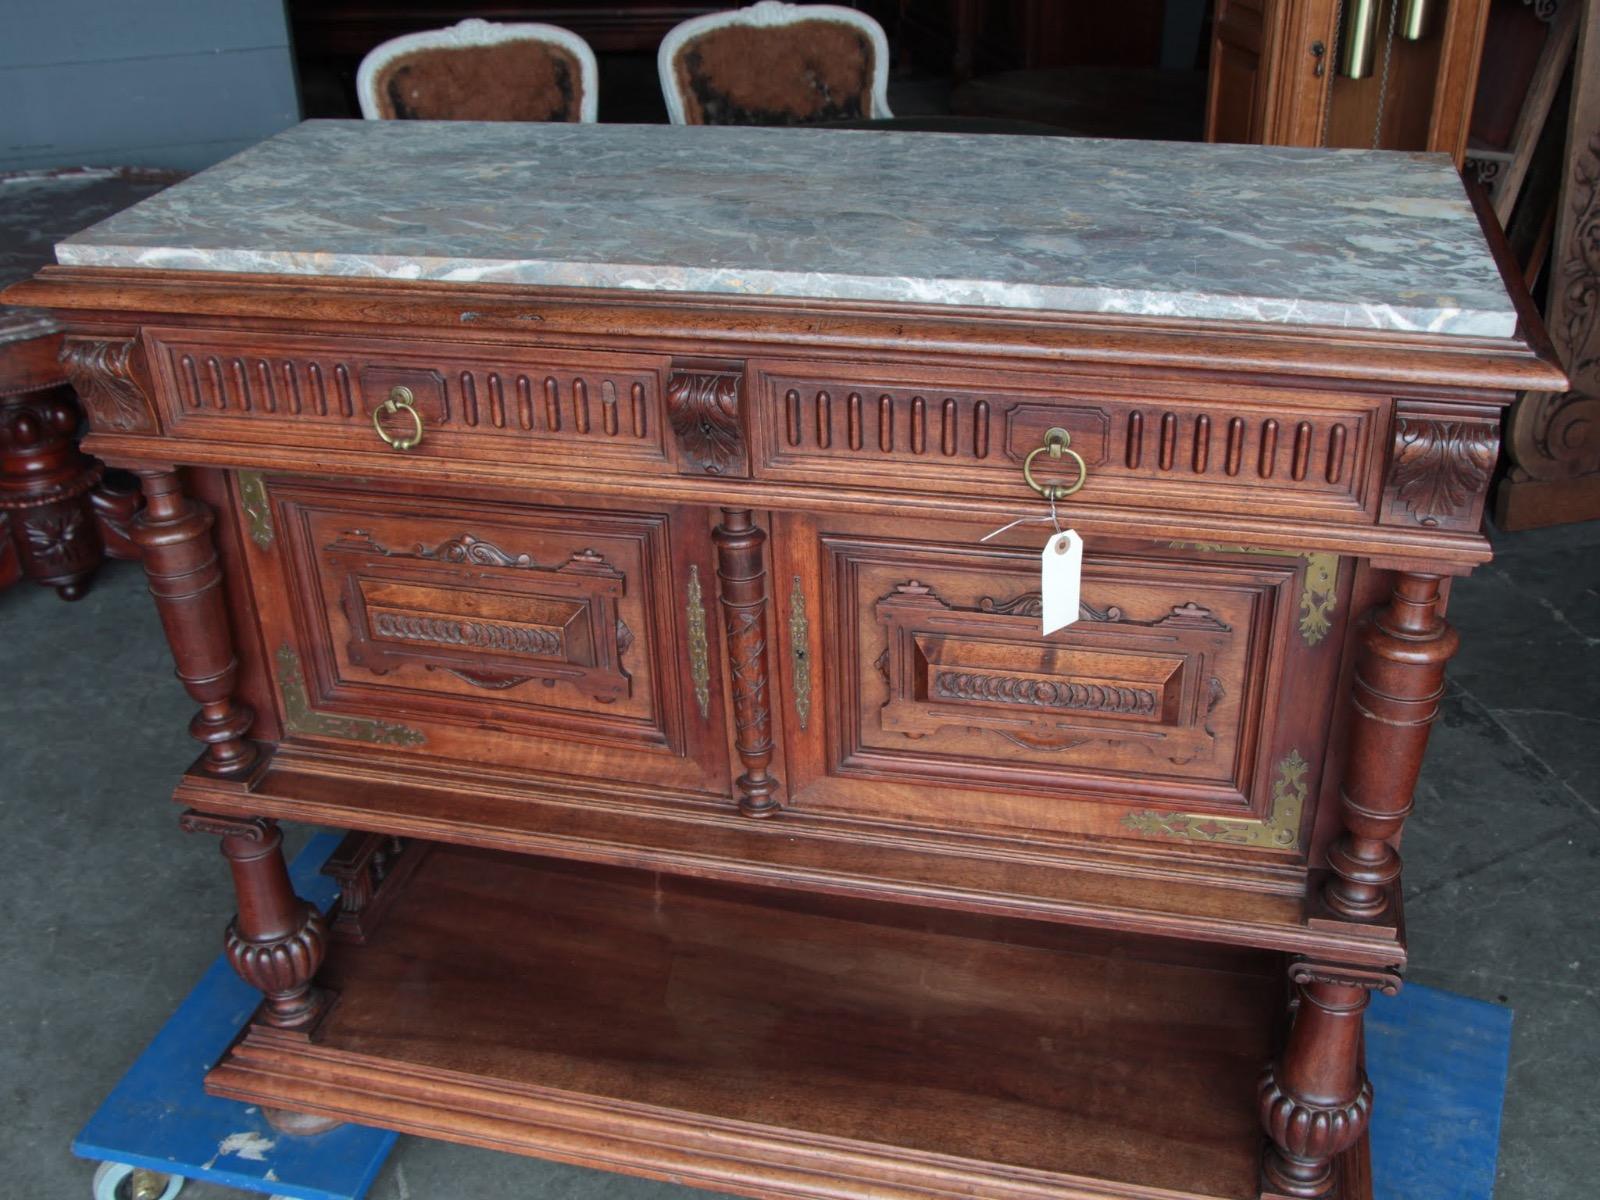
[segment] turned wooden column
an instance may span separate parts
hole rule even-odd
[[[1331,968],[1303,961],[1292,964],[1289,976],[1298,989],[1299,1004],[1285,1048],[1278,1060],[1266,1068],[1259,1089],[1260,1114],[1270,1142],[1263,1160],[1264,1197],[1289,1197],[1298,1200],[1320,1200],[1333,1194],[1335,1183],[1334,1159],[1357,1143],[1368,1125],[1373,1093],[1360,1064],[1363,1015],[1373,988],[1397,992],[1400,980],[1391,973]]]
[[[781,808],[776,796],[780,782],[769,770],[774,751],[769,689],[766,579],[762,552],[767,534],[754,523],[751,510],[723,508],[723,521],[712,533],[718,556],[718,572],[731,672],[737,753],[745,770],[738,780],[740,811],[747,816],[760,817],[775,814]]]
[[[278,1028],[301,1029],[314,1022],[322,1008],[322,996],[310,985],[325,956],[328,936],[325,920],[315,907],[294,894],[281,848],[282,836],[275,822],[259,818],[240,819],[214,816],[190,810],[180,818],[180,826],[187,831],[220,834],[221,850],[231,869],[239,910],[225,931],[225,953],[239,976],[266,996],[260,1019]]]
[[[232,697],[237,671],[222,588],[222,575],[211,534],[213,515],[205,505],[184,495],[178,475],[170,470],[139,471],[147,507],[134,523],[133,536],[141,551],[148,579],[175,661],[177,675],[201,709],[189,726],[192,735],[207,746],[201,763],[209,773],[234,776],[251,768],[258,752],[244,737],[254,718],[252,710]]]
[[[1325,889],[1325,901],[1334,912],[1351,919],[1372,921],[1386,917],[1393,907],[1391,893],[1401,874],[1401,859],[1389,840],[1399,834],[1412,808],[1412,799],[1431,725],[1440,710],[1445,665],[1459,646],[1456,632],[1439,616],[1440,578],[1432,575],[1398,574],[1388,605],[1376,610],[1361,628],[1362,645],[1351,696],[1354,711],[1340,800],[1344,831],[1328,851],[1332,872]]]

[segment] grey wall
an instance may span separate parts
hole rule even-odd
[[[0,0],[0,169],[124,165],[200,169],[296,122],[299,115],[282,0]]]

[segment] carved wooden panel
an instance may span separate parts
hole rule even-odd
[[[886,375],[865,367],[820,378],[815,367],[768,362],[756,374],[762,421],[759,474],[766,478],[825,481],[881,480],[885,487],[903,488],[925,471],[945,489],[992,496],[998,486],[1029,494],[1021,478],[1022,461],[1052,427],[1065,428],[1089,472],[1083,495],[1149,505],[1205,494],[1224,507],[1254,512],[1267,496],[1279,503],[1359,519],[1369,493],[1372,444],[1382,404],[1371,398],[1241,387],[1208,399],[1153,386],[1142,396],[1094,379],[1047,380],[1036,377],[911,379]]]
[[[914,540],[862,519],[854,531],[818,532],[811,623],[821,632],[817,662],[826,712],[839,714],[819,735],[792,734],[817,755],[791,751],[791,803],[796,809],[947,826],[1019,827],[1036,832],[1093,830],[1112,837],[1176,835],[1123,822],[1130,810],[1158,810],[1202,826],[1208,818],[1236,822],[1244,833],[1228,844],[1275,850],[1295,850],[1307,802],[1292,808],[1274,801],[1274,766],[1292,737],[1312,756],[1320,744],[1287,714],[1285,687],[1322,677],[1338,662],[1337,647],[1310,644],[1296,631],[1306,563],[1298,558],[1181,559],[1167,552],[1089,551],[1078,623],[1042,637],[1037,549],[979,547],[974,536],[935,542],[932,529]],[[1249,834],[1272,819],[1276,805],[1284,819],[1260,838]]]
[[[272,424],[274,439],[318,445],[332,441],[382,450],[371,423],[372,412],[397,385],[410,388],[424,427],[423,442],[412,453],[444,453],[463,448],[491,457],[570,456],[579,445],[589,457],[660,460],[664,457],[660,401],[660,359],[636,354],[605,356],[577,352],[354,339],[282,338],[258,344],[241,335],[180,330],[147,330],[167,417],[178,432],[195,436],[225,436],[229,426]]]
[[[742,367],[731,363],[720,367],[699,367],[676,363],[667,380],[666,395],[668,417],[678,444],[681,469],[687,473],[745,477],[750,470],[740,405]]]
[[[1527,391],[1516,401],[1506,428],[1511,466],[1496,498],[1497,523],[1509,530],[1600,518],[1600,6],[1582,5],[1577,57],[1571,66],[1572,92],[1561,193],[1550,261],[1546,318],[1553,347],[1570,383],[1566,391]],[[1568,0],[1564,8],[1577,9],[1577,0]]]
[[[341,722],[381,721],[402,710],[418,738],[409,744],[428,755],[577,775],[612,775],[725,795],[728,788],[720,688],[708,677],[703,709],[686,651],[684,587],[672,560],[675,546],[710,560],[709,535],[664,512],[571,510],[388,493],[267,476],[263,483],[277,536],[253,573],[269,636],[293,648],[297,661],[296,707],[319,715],[304,731],[341,740]]]
[[[1402,401],[1397,406],[1393,426],[1393,442],[1384,490],[1383,523],[1475,531],[1480,527],[1484,504],[1501,445],[1499,420],[1486,416],[1481,420],[1458,409],[1435,411],[1425,405]]]
[[[323,561],[344,577],[342,607],[350,628],[349,661],[381,675],[409,661],[448,671],[472,686],[499,691],[537,682],[551,688],[562,682],[599,703],[611,703],[629,694],[632,680],[620,664],[623,652],[632,645],[632,633],[616,613],[625,578],[592,549],[580,550],[559,566],[539,566],[525,553],[514,558],[492,544],[464,534],[430,549],[420,545],[409,551],[382,547],[363,531],[353,529],[323,548]],[[494,591],[461,589],[455,565],[466,563],[503,567]]]

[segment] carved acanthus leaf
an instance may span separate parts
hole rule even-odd
[[[1395,423],[1390,488],[1420,525],[1435,526],[1468,513],[1488,485],[1496,461],[1499,440],[1497,427],[1486,423],[1397,416]]]
[[[742,472],[746,458],[739,417],[739,374],[682,371],[669,376],[666,393],[669,421],[683,453],[692,466],[708,474],[719,475]]]
[[[135,345],[133,340],[107,340],[68,336],[64,339],[60,359],[69,379],[89,413],[92,423],[96,428],[121,432],[151,432],[157,427],[149,399],[133,375],[130,359]]]

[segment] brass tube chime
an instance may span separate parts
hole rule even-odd
[[[1345,0],[1343,27],[1341,31],[1337,69],[1340,74],[1350,79],[1363,79],[1372,75],[1375,56],[1379,0]]]
[[[1362,79],[1371,76],[1374,67],[1381,0],[1345,0],[1337,66],[1338,73],[1352,79]],[[1400,6],[1394,32],[1407,41],[1417,42],[1426,38],[1433,4],[1431,0],[1391,0]]]
[[[1421,41],[1426,37],[1432,5],[1430,0],[1403,0],[1399,21],[1399,36],[1406,40],[1414,42]]]

